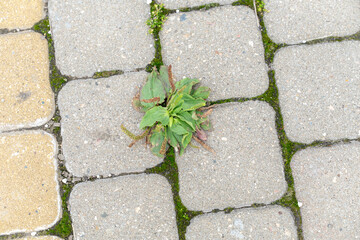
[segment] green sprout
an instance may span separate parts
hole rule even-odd
[[[151,149],[152,153],[163,158],[167,150],[171,146],[180,151],[181,156],[188,145],[192,146],[191,142],[192,138],[206,149],[214,153],[214,150],[205,144],[207,137],[205,131],[210,129],[210,123],[209,116],[212,111],[211,107],[206,107],[206,100],[210,93],[210,88],[203,86],[195,87],[200,81],[196,79],[185,78],[175,83],[173,81],[171,66],[161,66],[159,72],[154,68],[149,75],[145,84],[140,91],[133,99],[133,106],[137,111],[146,112],[140,124],[140,129],[144,130],[143,134],[137,136],[133,134],[122,125],[121,128],[133,141],[129,146],[130,147],[140,140],[146,138],[146,143],[151,145]]]
[[[151,9],[151,13],[150,17],[147,21],[146,23],[149,27],[150,28],[149,31],[150,34],[153,34],[155,30],[159,32],[162,28],[162,25],[163,23],[166,19],[166,13],[165,9],[164,4],[152,4]]]

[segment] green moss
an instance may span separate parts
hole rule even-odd
[[[147,21],[146,23],[149,27],[149,33],[152,34],[154,39],[155,55],[154,59],[152,60],[150,64],[148,64],[145,70],[150,73],[155,65],[159,70],[159,67],[164,64],[163,63],[161,51],[161,46],[159,34],[162,28],[162,26],[166,19],[170,11],[169,10],[165,8],[163,4],[157,4],[153,1],[150,5],[150,17]]]
[[[237,6],[242,5],[250,7],[252,10],[253,8],[253,1],[251,0],[239,0],[237,1],[232,3],[232,6]]]
[[[59,121],[60,123],[60,119],[61,119],[59,115],[55,115],[52,119],[53,121],[58,123]]]
[[[252,98],[228,98],[230,99],[225,99],[213,101],[211,101],[206,105],[211,105],[220,104],[234,102],[239,102],[239,103],[248,101],[254,99]]]
[[[70,193],[74,185],[70,185],[62,184],[62,217],[60,221],[53,227],[47,230],[40,232],[39,235],[54,235],[58,236],[62,238],[66,238],[70,236],[73,232],[72,227],[72,222],[70,216],[70,214],[67,207],[67,202],[69,198]]]
[[[175,161],[175,154],[173,148],[169,148],[166,154],[166,157],[163,162],[157,166],[153,168],[147,169],[145,172],[149,174],[154,173],[162,175],[167,178],[171,186],[176,213],[176,217],[178,229],[179,239],[181,240],[185,240],[186,227],[190,224],[190,220],[194,217],[200,214],[204,213],[200,211],[189,211],[182,203],[179,194],[179,182],[178,169],[177,165]]]
[[[206,4],[194,7],[190,7],[180,8],[179,11],[182,12],[198,11],[201,10],[208,10],[212,8],[214,8],[220,6],[220,4],[218,3],[208,3],[210,4]],[[173,9],[171,12],[175,12]]]
[[[110,71],[106,71],[93,73],[95,74],[91,77],[94,79],[101,78],[107,78],[115,75],[119,75],[124,73],[123,71],[119,70],[114,70]]]
[[[226,214],[230,213],[234,210],[236,209],[232,207],[227,207],[229,208],[225,208],[224,211]]]
[[[47,17],[34,25],[32,29],[35,31],[44,35],[48,42],[49,59],[50,67],[50,83],[54,92],[57,93],[61,88],[68,80],[65,76],[62,75],[58,69],[55,64],[55,51],[53,42],[52,37],[50,33],[50,26],[48,17]]]
[[[358,32],[352,35],[340,37],[335,36],[318,39],[313,40],[309,41],[308,40],[305,44],[309,45],[322,43],[331,42],[339,42],[353,40],[360,40],[360,31],[358,31]]]
[[[55,127],[53,128],[53,132],[56,136],[57,135],[60,133],[60,127]]]

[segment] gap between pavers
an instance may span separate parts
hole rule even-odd
[[[202,6],[200,5],[210,4],[215,2],[221,4],[230,4],[235,1],[231,0],[216,0],[218,1],[210,0],[160,0],[158,1],[160,4],[164,4],[164,7],[168,9],[177,9],[191,7]]]

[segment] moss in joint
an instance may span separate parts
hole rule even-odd
[[[61,220],[53,227],[47,230],[40,232],[39,235],[55,235],[65,239],[66,238],[70,236],[73,232],[72,227],[72,222],[70,216],[70,214],[67,207],[67,202],[69,198],[70,193],[74,185],[70,185],[62,184],[62,209],[63,211]]]
[[[194,7],[188,7],[180,8],[179,11],[182,12],[198,11],[201,10],[208,10],[212,8],[214,8],[220,6],[220,4],[218,3],[208,3],[210,4],[206,4]],[[170,11],[172,12],[172,13],[176,11],[174,10]]]
[[[57,93],[61,88],[68,80],[67,78],[62,75],[58,69],[55,64],[55,52],[54,45],[50,31],[50,26],[48,17],[44,19],[35,24],[32,29],[35,31],[44,35],[48,42],[49,59],[50,67],[50,83],[54,92]]]
[[[175,161],[175,153],[173,148],[169,148],[166,154],[166,159],[165,157],[164,162],[153,168],[147,169],[145,172],[149,174],[154,173],[162,175],[167,178],[171,186],[175,208],[176,213],[176,217],[178,229],[179,239],[181,240],[185,240],[186,227],[190,224],[190,220],[194,217],[204,213],[200,211],[189,211],[182,203],[179,194],[179,182],[178,169],[177,165]]]
[[[146,22],[150,29],[149,28],[149,33],[153,35],[154,41],[155,52],[155,56],[151,63],[147,65],[145,70],[148,72],[151,72],[154,66],[158,68],[163,64],[162,56],[161,51],[161,46],[160,39],[159,35],[162,28],[162,26],[166,19],[168,14],[169,14],[169,10],[164,7],[163,4],[157,4],[153,1],[150,5],[150,17]]]
[[[123,71],[119,70],[114,70],[110,71],[106,71],[93,73],[95,74],[91,77],[94,79],[102,78],[106,78],[116,75],[120,75],[124,73]]]

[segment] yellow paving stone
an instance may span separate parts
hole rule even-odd
[[[49,68],[48,49],[47,42],[41,34],[30,31],[13,34],[6,34],[0,35],[0,131],[9,130],[18,128],[38,126],[44,124],[52,117],[55,108],[54,97],[49,80]]]
[[[31,28],[34,24],[40,20],[45,16],[44,9],[44,0],[0,0],[0,29],[2,28],[13,29],[18,28],[22,29],[27,28]]]
[[[51,135],[43,131],[23,131],[21,132],[16,132],[0,134],[0,235],[18,232],[31,232],[49,228],[57,222],[61,214],[59,187],[57,179],[57,164],[55,156],[57,149],[56,139]]]
[[[18,240],[62,240],[61,238],[53,236],[40,236],[38,237],[28,237],[17,239]]]

